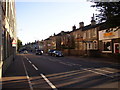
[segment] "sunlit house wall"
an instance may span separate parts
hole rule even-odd
[[[1,43],[0,48],[1,48],[0,52],[1,56],[0,54],[1,61],[3,62],[2,70],[3,68],[3,74],[4,72],[10,64],[13,59],[14,59],[17,47],[16,45],[17,41],[16,30],[16,17],[15,4],[14,0],[4,0],[4,2],[0,1],[0,7],[1,11],[0,9],[1,19],[1,21],[0,34],[1,32],[0,37],[0,41]],[[14,40],[14,45],[13,43]]]

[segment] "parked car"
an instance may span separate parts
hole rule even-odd
[[[49,49],[48,54],[52,56],[54,51],[56,50],[50,50]]]
[[[43,49],[42,51],[41,49],[42,55],[44,53]]]
[[[57,56],[62,57],[63,55],[64,54],[60,51],[57,50],[53,51],[52,56],[56,56],[57,58]]]
[[[42,50],[36,50],[36,55],[42,55]]]
[[[26,54],[29,52],[26,50],[24,50],[23,53]]]

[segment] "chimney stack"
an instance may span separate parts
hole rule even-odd
[[[85,27],[84,26],[84,22],[80,22],[79,24],[79,28]]]
[[[93,19],[95,19],[94,14],[93,12],[93,16],[91,21],[91,25],[96,25],[96,21]]]
[[[76,26],[75,25],[72,27],[73,31],[76,30]]]

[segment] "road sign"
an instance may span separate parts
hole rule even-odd
[[[13,47],[16,47],[17,43],[17,40],[15,39],[13,39],[12,44]]]

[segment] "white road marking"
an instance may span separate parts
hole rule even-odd
[[[45,78],[44,79],[50,86],[53,90],[58,90],[46,77],[42,74],[39,75],[43,77],[41,78]],[[25,69],[28,80],[29,84],[31,90],[33,90],[33,88],[29,79],[29,77],[27,73],[26,69]],[[32,65],[35,69],[35,70],[39,70],[38,69],[33,63]],[[31,61],[28,62],[32,63]],[[24,66],[25,68],[25,65]]]
[[[116,73],[114,72],[108,71],[100,69],[96,69],[94,70],[102,71],[110,73]]]
[[[29,63],[31,63],[32,65],[32,63],[29,59]]]
[[[38,69],[33,63],[32,66],[36,69],[34,70],[38,70]]]
[[[77,64],[75,65],[80,66],[81,66],[83,65]]]
[[[94,71],[93,70],[83,69],[84,70],[88,71],[101,75],[113,78],[113,76],[107,75],[106,74]]]
[[[49,80],[44,76],[46,75],[40,74],[44,79],[51,87],[53,90],[58,90]]]
[[[24,57],[28,60],[29,60],[25,55]]]
[[[23,59],[22,60],[24,68],[27,78],[29,84],[30,90],[33,90],[32,84],[29,78],[25,65]]]

